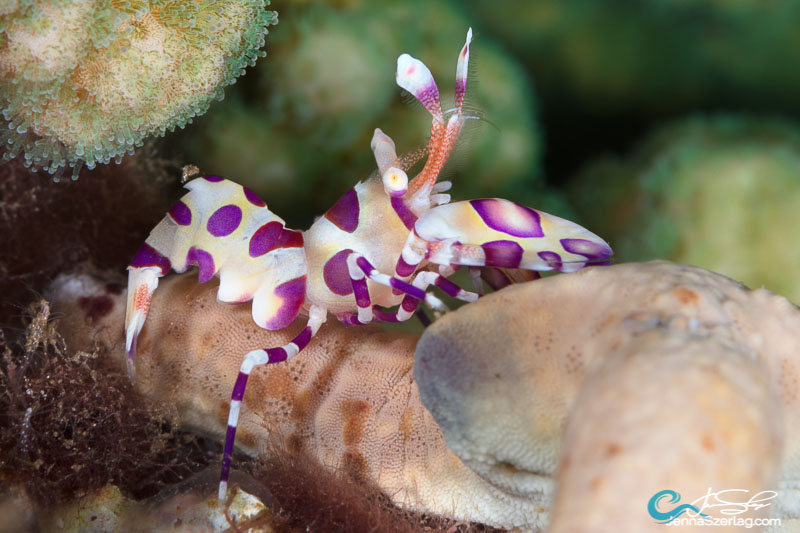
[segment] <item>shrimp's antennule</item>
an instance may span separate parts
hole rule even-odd
[[[457,64],[453,113],[448,118],[446,125],[440,103],[438,90],[430,70],[420,61],[406,54],[401,55],[398,59],[397,81],[398,85],[412,94],[429,112],[433,118],[430,138],[428,144],[428,157],[422,170],[409,184],[408,190],[414,204],[415,197],[429,195],[431,190],[454,147],[466,118],[463,113],[463,105],[466,88],[469,58],[469,48],[472,38],[472,28],[468,29],[465,43],[459,54]]]
[[[472,28],[468,29],[466,41],[459,55],[457,64],[455,86],[455,94],[454,107],[457,113],[460,113],[462,108],[465,94],[468,71],[469,57],[469,45],[472,39]]]

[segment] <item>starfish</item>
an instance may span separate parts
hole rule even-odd
[[[784,527],[800,524],[800,354],[800,309],[765,289],[751,290],[723,276],[698,268],[661,261],[594,268],[511,286],[443,316],[421,335],[327,323],[302,357],[255,372],[243,404],[240,447],[254,456],[268,454],[276,441],[290,453],[307,452],[328,468],[345,470],[380,487],[397,505],[433,514],[530,531],[660,531],[659,519],[686,505],[712,517],[728,516],[711,506],[718,492],[764,498],[761,505],[747,505],[740,518],[780,518]],[[286,342],[302,324],[274,333],[253,326],[246,306],[217,306],[214,284],[198,285],[185,275],[166,279],[140,340],[142,365],[137,387],[151,397],[174,401],[182,424],[217,436],[225,432],[229,383],[235,380],[238,358],[252,346]],[[114,295],[85,278],[59,281],[54,307],[66,312],[60,328],[74,346],[111,345],[122,369],[124,294]]]

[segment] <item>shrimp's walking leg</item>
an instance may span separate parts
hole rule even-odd
[[[150,306],[152,296],[158,285],[158,278],[162,277],[170,268],[168,260],[145,243],[140,249],[129,268],[127,307],[125,327],[127,362],[127,368],[130,379],[135,381],[135,368],[136,342],[139,334],[145,322]],[[145,259],[151,259],[156,262],[164,263],[153,266],[145,266]]]
[[[475,301],[479,298],[479,294],[465,290],[439,273],[430,271],[422,271],[417,274],[412,283],[413,286],[424,291],[431,285],[435,285],[441,289],[447,294],[452,297],[467,302],[471,302]],[[403,321],[409,319],[417,309],[420,301],[410,295],[406,295],[403,300],[399,309],[396,311],[398,320]]]
[[[352,316],[345,316],[345,323],[349,323],[353,325],[361,325],[370,323],[373,319],[373,311],[365,274],[358,266],[356,260],[362,255],[354,253],[350,253],[347,258],[347,263],[349,274],[352,284],[354,295],[358,309],[357,319],[354,321]]]
[[[440,299],[420,288],[406,282],[396,277],[379,272],[366,258],[359,254],[354,253],[349,257],[356,256],[353,260],[358,268],[365,274],[368,279],[396,290],[419,301],[424,301],[433,309],[442,312],[446,312],[447,308]]]
[[[281,362],[291,358],[305,348],[325,320],[328,312],[324,309],[313,305],[309,311],[309,319],[305,328],[289,343],[281,347],[254,350],[246,354],[232,392],[226,437],[223,453],[222,464],[218,496],[220,501],[225,501],[227,493],[228,479],[236,432],[241,405],[249,375],[254,367],[262,365]]]
[[[457,299],[468,302],[473,302],[479,298],[479,294],[464,290],[456,284],[449,280],[441,273],[429,271],[424,271],[417,273],[411,284],[414,288],[424,291],[431,285],[435,285],[441,289],[450,296]],[[396,311],[390,312],[381,311],[376,309],[374,313],[377,320],[388,322],[402,322],[410,319],[419,306],[420,300],[416,297],[410,294],[406,294],[399,307]],[[426,293],[426,301],[430,295]]]
[[[410,316],[402,315],[402,319],[395,313],[387,313],[372,305],[367,284],[367,279],[391,287],[399,294],[407,294],[406,299],[415,300],[414,309],[416,309],[419,301],[424,299],[433,307],[439,309],[445,305],[435,297],[425,293],[424,288],[420,290],[416,285],[408,283],[395,277],[378,272],[364,256],[356,252],[351,252],[347,258],[348,271],[351,280],[355,299],[358,307],[358,313],[344,313],[338,318],[348,325],[366,325],[374,320],[390,322],[406,321]]]

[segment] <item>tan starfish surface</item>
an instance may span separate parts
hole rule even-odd
[[[579,531],[660,531],[659,515],[691,502],[709,516],[749,519],[780,518],[785,531],[799,524],[800,364],[800,311],[787,300],[766,290],[751,290],[725,277],[698,268],[662,262],[594,268],[508,287],[440,318],[421,336],[328,322],[300,357],[255,371],[245,397],[239,445],[250,454],[267,454],[274,438],[291,453],[307,452],[325,465],[373,482],[399,505],[431,513],[522,530]],[[221,437],[224,431],[230,390],[243,353],[255,347],[285,344],[300,325],[275,333],[252,326],[248,306],[216,303],[214,282],[199,286],[191,275],[167,277],[155,296],[147,325],[142,330],[137,388],[153,397],[174,402],[183,424]],[[124,297],[87,278],[63,278],[55,291],[65,314],[60,328],[77,347],[101,343],[114,347],[122,369]],[[703,497],[712,489],[739,503],[704,507]],[[675,491],[682,499],[671,504],[653,499],[663,490]],[[733,496],[746,494],[745,501],[759,494],[770,496],[760,505],[743,505]],[[741,515],[720,514],[724,508],[742,510]]]

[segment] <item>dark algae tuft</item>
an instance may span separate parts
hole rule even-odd
[[[69,349],[51,319],[48,301],[42,300],[30,306],[25,331],[19,340],[10,340],[5,333],[0,333],[0,458],[0,471],[4,484],[23,485],[31,498],[42,505],[69,501],[111,483],[136,499],[153,495],[164,485],[178,481],[206,464],[199,444],[179,432],[164,409],[146,402],[136,393],[127,377],[110,368],[100,353],[75,352]]]

